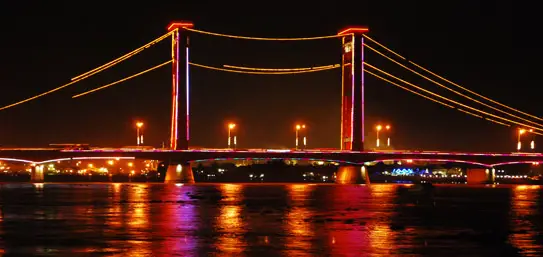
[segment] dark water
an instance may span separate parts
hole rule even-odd
[[[255,184],[179,185],[153,184],[0,184],[0,247],[4,256],[261,256],[540,256],[543,252],[543,223],[541,198],[542,190],[539,186],[501,186],[495,187],[437,186],[433,192],[422,192],[399,185],[375,184],[369,186],[309,185],[296,184],[278,185]]]

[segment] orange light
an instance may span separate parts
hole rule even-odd
[[[376,127],[377,131],[379,131],[383,128],[382,127],[381,125],[377,125]]]
[[[236,126],[236,124],[232,123],[231,123],[228,125],[229,129],[234,129]]]
[[[170,31],[177,28],[192,28],[194,26],[192,22],[173,22],[168,26],[167,30]]]
[[[530,129],[529,131],[530,133],[533,132],[533,129]]]
[[[142,122],[137,122],[136,125],[139,129],[140,128],[145,124]]]
[[[525,133],[527,131],[524,129],[519,129],[519,135],[521,135]]]
[[[342,30],[344,31],[339,32],[338,35],[343,35],[353,33],[365,33],[369,31],[370,30],[366,27],[367,28],[361,27],[351,27],[353,28],[349,28]]]
[[[296,129],[299,130],[301,129],[301,125],[296,125]]]
[[[386,130],[390,130],[391,126],[390,125],[386,125],[385,129],[386,127]]]
[[[413,161],[414,160],[409,159],[405,161],[408,163],[412,163]]]

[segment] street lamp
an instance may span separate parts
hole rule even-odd
[[[304,125],[297,124],[295,128],[296,128],[296,150],[300,149],[299,148],[299,131],[306,128],[306,126]],[[305,135],[304,136],[303,138],[304,150],[307,144],[307,139]]]
[[[533,133],[533,129],[530,129],[529,132],[532,133],[532,139],[530,144],[531,150],[535,150],[535,134]]]
[[[391,142],[390,137],[390,131],[391,127],[390,125],[386,125],[385,129],[387,130],[387,147],[390,147],[390,140]]]
[[[381,125],[377,125],[376,128],[376,138],[377,136],[376,143],[376,147],[379,148],[380,146],[380,144],[379,133],[382,128],[382,126]]]
[[[143,133],[140,132],[140,131],[144,124],[143,122],[138,122],[136,123],[137,131],[137,145],[140,146],[140,144],[143,144]]]
[[[228,124],[228,148],[231,148],[231,143],[232,141],[231,136],[231,132],[236,126],[237,125],[233,123],[229,123],[231,124]],[[236,137],[235,135],[233,139],[234,148],[235,148],[237,141],[236,143],[237,139],[236,141]]]
[[[520,129],[518,130],[517,151],[520,151],[521,149],[521,143],[520,139],[521,135],[525,133],[527,131],[524,129]]]

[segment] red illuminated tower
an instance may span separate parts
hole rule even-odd
[[[193,28],[193,23],[189,22],[173,22],[167,27],[168,31],[173,31],[172,36],[172,113],[171,120],[170,143],[170,148],[173,150],[187,150],[189,145],[189,126],[190,122],[189,111],[189,37],[186,28]]]
[[[368,28],[362,27],[348,27],[337,34],[342,36],[342,99],[341,132],[341,150],[364,151],[364,66],[363,68],[364,57],[363,52],[364,44],[362,35],[368,31]]]

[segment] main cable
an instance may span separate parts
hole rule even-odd
[[[84,92],[76,95],[72,96],[72,98],[76,98],[95,92],[106,88],[123,82],[131,79],[149,72],[164,66],[172,62],[172,59],[161,64],[155,66],[143,71],[124,78],[116,81],[97,88],[90,90]]]
[[[471,90],[449,80],[433,72],[414,62],[409,60],[403,56],[388,48],[365,34],[363,34],[364,37],[374,43],[396,56],[420,69],[421,69],[438,78],[469,93],[470,93],[483,99],[498,105],[508,109],[532,118],[543,121],[543,118],[527,113],[509,106],[501,103]]]
[[[300,71],[311,70],[340,67],[340,64],[332,64],[334,65],[316,66],[312,67],[296,68],[259,68],[242,66],[224,65],[223,66],[223,67],[233,69],[247,70],[260,71],[280,72],[283,71]]]
[[[445,97],[425,89],[414,84],[399,78],[376,67],[372,65],[365,62],[364,65],[369,67],[395,79],[413,87],[417,89],[433,96],[452,103],[462,107],[470,110],[476,112],[495,118],[503,120],[512,123],[536,130],[543,131],[543,129],[529,125],[525,124],[499,116],[478,109]]]
[[[50,94],[67,87],[81,81],[98,73],[112,67],[120,62],[125,60],[144,50],[145,49],[169,36],[173,31],[172,31],[152,41],[141,47],[110,62],[92,70],[84,73],[72,79],[72,81],[70,82],[40,94],[21,100],[12,104],[7,105],[2,107],[0,107],[0,111],[31,101],[46,95]]]
[[[493,106],[480,101],[464,94],[448,87],[422,74],[412,69],[389,57],[377,50],[366,44],[365,47],[382,56],[400,66],[427,80],[439,86],[465,98],[492,109],[499,112],[506,114],[510,116],[524,121],[530,123],[543,127],[540,123],[532,121],[500,109]]]
[[[391,84],[402,89],[414,94],[442,105],[449,108],[455,109],[476,117],[485,119],[491,122],[501,125],[505,126],[510,127],[511,125],[502,122],[487,118],[484,118],[480,115],[474,114],[470,112],[460,109],[448,104],[430,97],[413,90],[403,86],[397,83],[382,77],[376,74],[365,69],[364,72],[365,72],[373,76]]]
[[[248,74],[269,75],[278,75],[297,74],[322,71],[334,69],[341,67],[339,66],[335,66],[317,69],[309,70],[289,71],[279,72],[275,72],[253,71],[247,71],[241,70],[227,69],[209,66],[195,63],[188,63],[191,65],[197,67],[203,68],[220,71],[236,73]]]
[[[337,38],[347,36],[345,35],[332,35],[324,36],[310,37],[288,38],[269,38],[259,37],[241,36],[225,34],[205,31],[201,30],[197,30],[192,28],[184,28],[185,30],[197,33],[209,35],[229,38],[240,39],[252,40],[271,41],[296,41],[315,40],[333,38]]]
[[[171,35],[175,30],[173,30],[140,47],[120,57],[105,64],[94,69],[77,76],[71,79],[71,80],[75,80],[79,78],[83,77],[91,73],[98,72],[103,69],[116,64],[130,58],[135,55],[139,53],[153,45],[161,41]]]

